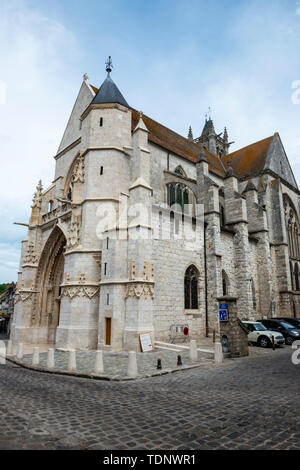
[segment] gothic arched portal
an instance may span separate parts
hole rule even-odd
[[[35,307],[32,316],[32,327],[43,328],[48,329],[48,342],[55,342],[55,332],[59,324],[60,308],[61,286],[63,281],[64,265],[64,251],[66,243],[66,239],[62,231],[57,226],[51,234],[43,250],[40,260],[36,281],[36,289],[37,293]]]

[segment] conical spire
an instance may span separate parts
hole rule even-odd
[[[189,125],[188,138],[190,140],[194,140],[193,137],[192,127],[190,126]]]
[[[228,132],[226,126],[224,129],[224,133],[223,138],[224,142],[228,142]]]
[[[101,86],[97,94],[94,98],[91,104],[117,103],[122,105],[128,108],[130,107],[116,85],[111,78],[110,74],[113,67],[110,55],[106,65],[107,77]]]
[[[207,134],[215,133],[215,131],[213,122],[211,118],[205,120],[205,124],[202,132],[202,136],[209,135]]]

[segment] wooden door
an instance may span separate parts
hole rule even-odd
[[[111,345],[111,318],[106,318],[106,345]]]

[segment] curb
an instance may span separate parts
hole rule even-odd
[[[199,368],[204,364],[197,364],[189,366],[183,366],[179,368],[162,370],[161,372],[156,372],[152,374],[139,375],[135,378],[126,377],[122,378],[118,376],[108,376],[102,375],[88,374],[77,372],[70,372],[66,370],[52,370],[40,367],[29,365],[19,361],[15,359],[6,357],[6,360],[25,369],[47,374],[55,375],[68,376],[87,379],[107,381],[122,382],[126,382],[144,379],[161,376],[194,369]]]

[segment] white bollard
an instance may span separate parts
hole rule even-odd
[[[50,369],[54,369],[55,365],[54,350],[55,349],[48,349],[47,360],[47,368]]]
[[[96,351],[95,365],[94,370],[94,374],[96,375],[100,375],[104,373],[103,355],[103,353],[100,349],[99,351]]]
[[[12,355],[13,353],[13,345],[12,340],[9,340],[7,344],[7,355]]]
[[[76,351],[74,350],[71,351],[69,351],[68,371],[71,372],[73,372],[77,370],[76,359]]]
[[[190,345],[190,360],[194,362],[198,360],[197,342],[195,340],[191,340]]]
[[[17,359],[20,359],[20,361],[23,357],[23,343],[19,343],[18,345],[17,354]]]
[[[38,366],[39,364],[39,347],[35,347],[33,348],[32,365],[34,366]]]
[[[129,351],[128,362],[128,367],[127,376],[131,378],[133,378],[137,377],[138,373],[137,364],[136,352],[132,351],[130,353]]]
[[[216,342],[215,345],[215,354],[214,359],[215,357],[215,363],[219,364],[223,363],[223,355],[222,344],[220,342]]]
[[[0,363],[1,365],[5,365],[6,364],[6,360],[7,350],[6,345],[4,341],[0,341]]]

